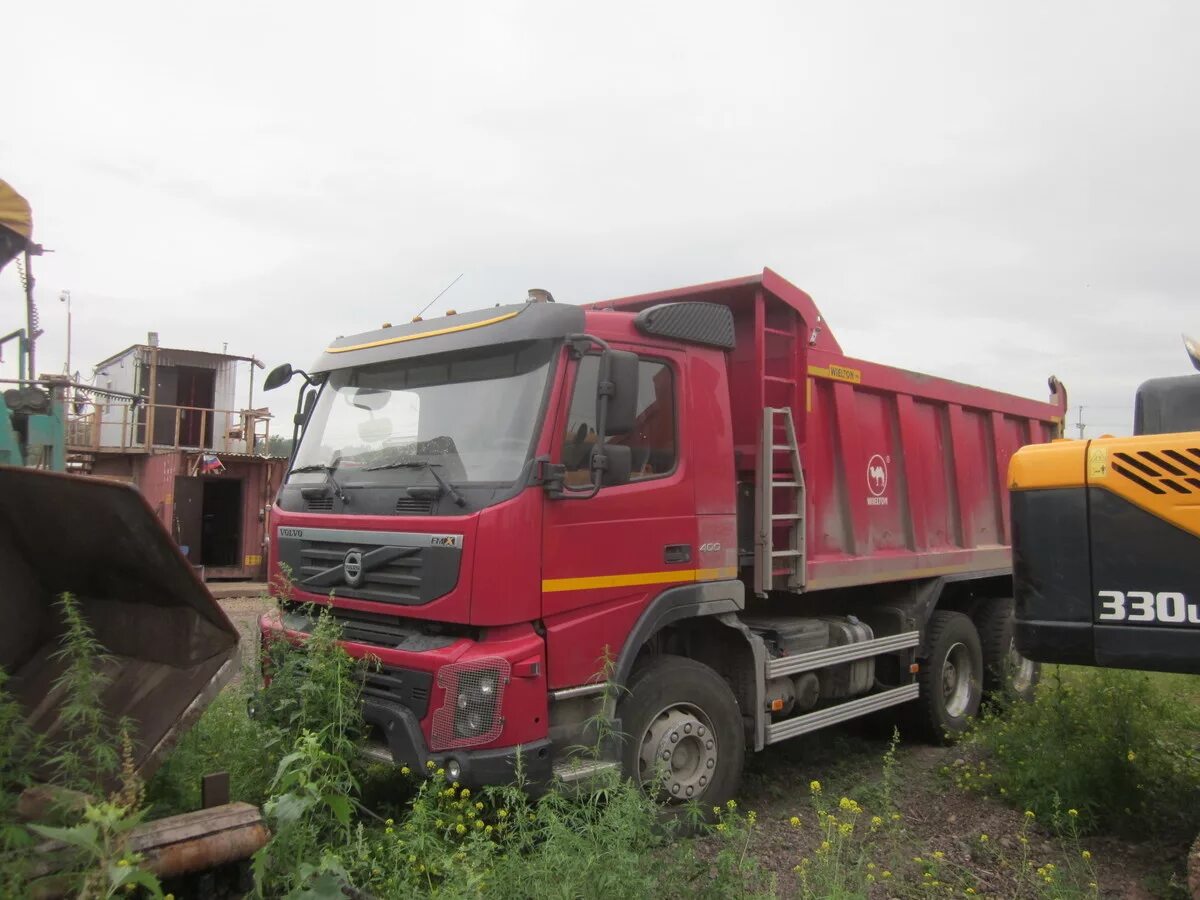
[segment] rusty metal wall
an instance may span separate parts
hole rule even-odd
[[[148,455],[102,458],[97,460],[95,474],[132,480],[175,541],[180,540],[175,519],[175,483],[177,477],[194,477],[206,480],[237,480],[242,482],[240,551],[238,565],[207,569],[206,577],[258,580],[265,578],[266,564],[266,514],[278,490],[287,460],[217,454],[226,470],[220,474],[191,476],[198,456],[195,452],[171,451]]]
[[[178,536],[174,521],[174,482],[177,475],[184,474],[182,453],[177,451],[158,453],[134,458],[135,484],[146,499],[150,506],[171,535],[177,540]]]

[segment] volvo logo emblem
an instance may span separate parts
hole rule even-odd
[[[351,587],[360,587],[364,579],[363,552],[356,548],[348,551],[344,558],[343,564],[344,582]]]

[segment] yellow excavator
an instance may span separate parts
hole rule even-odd
[[[1015,650],[1038,662],[1200,674],[1200,374],[1151,379],[1139,386],[1136,397],[1133,436],[1061,441],[1025,447],[1012,457],[1009,472],[1012,522],[1015,607]],[[1184,337],[1193,366],[1200,371],[1200,344]]]

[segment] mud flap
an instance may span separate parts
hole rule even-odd
[[[0,666],[9,674],[8,688],[24,706],[34,729],[52,743],[61,736],[61,693],[53,688],[64,667],[55,657],[64,627],[56,604],[63,593],[71,593],[108,654],[102,665],[110,678],[101,702],[111,721],[130,719],[135,729],[134,762],[145,779],[238,669],[238,632],[194,572],[142,495],[132,486],[104,479],[0,466]]]

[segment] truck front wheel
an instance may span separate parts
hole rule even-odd
[[[926,653],[918,675],[920,690],[918,704],[920,729],[933,740],[946,741],[967,730],[970,719],[978,713],[982,697],[983,665],[980,639],[972,620],[961,612],[935,611],[929,619],[925,640]]]
[[[648,791],[671,805],[697,800],[705,811],[734,797],[739,785],[744,755],[742,720],[737,702],[725,681],[712,668],[683,657],[662,655],[634,673],[618,712],[625,737],[622,750],[622,762],[625,773]]]

